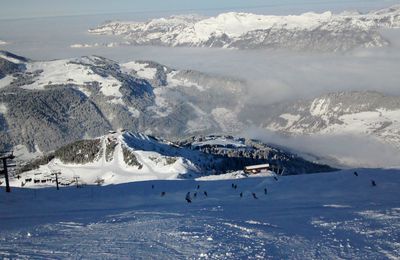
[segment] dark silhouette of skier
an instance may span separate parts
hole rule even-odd
[[[164,192],[161,192],[161,197],[162,197],[166,195],[166,192],[162,191]]]
[[[234,184],[232,182],[231,187],[234,188]]]
[[[243,192],[241,192],[240,195],[241,199],[243,196]]]
[[[153,188],[151,189],[154,189],[154,185],[150,186]]]
[[[356,176],[358,176],[358,172],[357,174],[356,170],[353,174]]]
[[[264,188],[264,194],[267,195],[267,188]]]
[[[238,189],[236,188],[238,187],[235,183],[234,188],[234,189]]]
[[[278,181],[278,179],[275,175],[274,177],[275,181]]]
[[[190,192],[189,191],[186,195],[185,200],[188,202],[186,203],[191,203],[192,201],[190,196]]]
[[[200,185],[197,185],[197,191],[200,187]]]
[[[194,192],[194,195],[193,195],[195,199],[197,196],[197,192]]]
[[[377,186],[376,182],[373,180],[371,180],[371,185],[373,186]]]
[[[253,191],[252,195],[254,199],[258,199],[258,198],[254,192]]]
[[[207,191],[204,191],[204,194],[207,198],[208,196],[208,195]]]

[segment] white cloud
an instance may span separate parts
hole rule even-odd
[[[313,155],[307,159],[313,159],[317,158],[320,162],[325,163],[339,167],[382,167],[386,168],[393,167],[400,167],[400,160],[397,149],[389,144],[384,144],[380,142],[372,137],[345,135],[316,135],[310,136],[306,135],[296,136],[284,136],[259,128],[251,128],[241,134],[246,137],[257,139],[266,143],[275,144],[289,148],[300,155],[307,157]]]

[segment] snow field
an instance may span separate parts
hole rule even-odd
[[[163,180],[139,182],[105,186],[88,186],[78,189],[73,187],[63,188],[58,192],[55,188],[35,189],[25,189],[15,188],[8,194],[2,191],[0,195],[0,256],[4,258],[82,258],[145,259],[153,258],[174,259],[329,259],[398,259],[400,255],[400,191],[398,187],[400,179],[399,170],[369,169],[358,169],[358,177],[350,170],[333,173],[279,177],[278,182],[271,177],[261,177],[226,180],[198,181],[194,180],[170,181]],[[185,194],[191,192],[192,203],[185,203]],[[373,187],[370,182],[373,178],[378,185]],[[253,199],[252,192],[257,194],[258,199]],[[238,185],[237,189],[232,188],[232,183]],[[203,194],[207,190],[208,198]],[[243,197],[238,196],[243,191]]]

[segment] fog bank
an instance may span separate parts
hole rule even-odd
[[[315,135],[309,136],[305,135],[299,136],[283,136],[273,132],[258,128],[251,128],[241,134],[246,137],[256,139],[267,143],[274,144],[292,149],[293,152],[308,159],[315,160],[322,163],[326,163],[332,166],[340,167],[364,167],[373,168],[377,167],[388,168],[394,167],[399,169],[400,165],[399,150],[395,147],[389,144],[384,144],[380,142],[372,137],[345,135]]]

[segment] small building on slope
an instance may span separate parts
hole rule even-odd
[[[245,166],[244,171],[246,173],[251,174],[255,174],[259,173],[263,171],[267,171],[270,170],[270,165],[268,164],[258,164],[260,165],[255,165]]]

